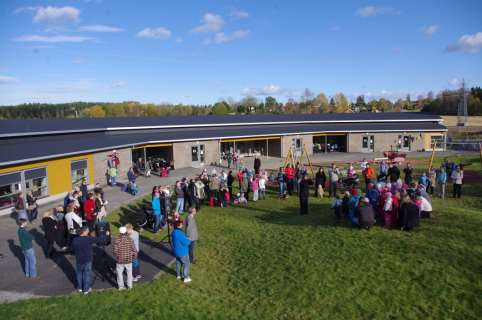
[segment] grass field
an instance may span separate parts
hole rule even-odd
[[[329,201],[311,198],[309,216],[299,216],[297,198],[293,197],[283,201],[270,194],[269,199],[241,208],[204,208],[197,217],[201,236],[198,248],[199,261],[192,269],[193,282],[186,286],[168,272],[152,283],[137,286],[130,292],[111,290],[96,292],[86,297],[76,295],[26,301],[0,307],[1,319],[115,319],[396,319],[480,319],[482,312],[482,188],[480,181],[464,188],[465,196],[460,200],[448,199],[444,201],[434,199],[435,215],[433,219],[423,221],[420,228],[410,233],[376,227],[369,231],[361,231],[344,222],[337,223],[329,207]],[[127,208],[111,216],[111,220],[129,220]],[[475,157],[467,169],[481,173],[480,162]]]

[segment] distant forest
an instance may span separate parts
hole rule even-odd
[[[420,96],[413,100],[408,94],[405,99],[399,99],[393,102],[383,98],[366,101],[364,96],[358,96],[354,102],[350,102],[343,93],[339,93],[329,99],[324,93],[316,95],[307,88],[299,99],[291,99],[284,103],[279,102],[273,97],[269,96],[262,100],[251,97],[247,97],[238,102],[230,99],[219,101],[212,105],[193,105],[151,104],[132,101],[117,103],[79,102],[56,104],[30,103],[13,106],[0,106],[0,119],[36,119],[59,118],[77,118],[88,117],[92,118],[111,117],[139,117],[181,115],[237,114],[264,113],[287,114],[302,113],[306,114],[315,113],[371,112],[384,112],[419,111],[441,115],[457,115],[457,108],[462,98],[461,90],[445,90],[435,95],[430,92],[426,97]],[[469,89],[468,95],[468,115],[482,115],[482,90],[479,86]]]

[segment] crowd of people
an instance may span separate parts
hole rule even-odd
[[[241,166],[236,169],[213,168],[210,172],[206,169],[193,178],[181,178],[172,188],[167,185],[153,187],[149,210],[142,213],[143,219],[137,221],[136,227],[150,227],[155,234],[162,228],[172,228],[171,239],[172,250],[176,260],[176,275],[186,283],[191,282],[190,267],[196,260],[195,248],[199,237],[195,216],[204,205],[226,208],[235,205],[245,205],[250,201],[256,202],[265,199],[267,186],[278,188],[279,199],[285,199],[295,194],[299,197],[300,215],[308,214],[310,190],[314,191],[313,196],[323,198],[328,191],[328,197],[333,197],[332,208],[337,219],[346,219],[359,228],[369,229],[376,223],[388,228],[398,228],[408,231],[418,226],[420,218],[431,218],[433,209],[432,196],[446,198],[446,183],[453,182],[453,198],[461,198],[464,166],[446,160],[438,169],[431,168],[416,178],[411,165],[408,161],[402,169],[398,163],[362,161],[358,163],[350,163],[344,171],[333,164],[326,170],[320,167],[312,179],[303,165],[299,163],[286,165],[277,171],[268,171],[261,168],[261,159],[255,158],[253,169]],[[102,188],[97,184],[92,191],[88,190],[85,180],[81,185],[67,194],[63,204],[44,214],[42,220],[46,240],[45,255],[50,258],[57,252],[74,254],[76,259],[77,290],[86,295],[91,291],[93,254],[93,245],[107,246],[111,243],[109,227],[105,228],[106,204]],[[117,285],[119,290],[130,289],[141,277],[139,257],[139,234],[130,223],[119,228],[119,235],[112,243],[113,256],[116,262]],[[32,278],[37,277],[35,253],[32,244],[32,236],[26,229],[28,222],[34,220],[37,214],[36,200],[29,194],[28,205],[18,203],[18,235],[25,260],[25,276]],[[131,169],[128,174],[129,181],[135,182],[135,175]],[[148,225],[145,215],[150,215],[153,224]],[[235,193],[235,186],[240,191]]]

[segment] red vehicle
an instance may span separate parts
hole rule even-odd
[[[384,156],[388,158],[391,161],[401,162],[405,161],[407,155],[405,154],[407,153],[403,153],[396,151],[385,151],[384,154]]]

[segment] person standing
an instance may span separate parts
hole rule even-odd
[[[102,237],[93,237],[89,236],[89,229],[87,226],[83,226],[79,232],[79,236],[72,240],[72,249],[74,254],[76,258],[76,270],[77,288],[79,293],[83,293],[85,296],[91,292],[91,278],[92,268],[93,254],[93,250],[92,246],[96,243],[102,242]],[[109,232],[107,231],[106,235],[109,235]]]
[[[441,199],[445,199],[445,192],[447,179],[447,175],[445,169],[446,168],[442,166],[438,175],[437,176],[438,195]]]
[[[26,230],[27,223],[27,219],[19,219],[19,228],[17,232],[20,244],[24,256],[25,266],[24,264],[25,272],[25,276],[28,278],[37,278],[36,263],[36,258],[35,253],[33,247],[33,238],[31,234]]]
[[[195,249],[195,246],[198,240],[198,232],[197,223],[195,219],[195,216],[197,213],[196,209],[192,208],[191,208],[187,217],[186,216],[185,225],[185,231],[187,236],[191,242],[189,246],[189,257],[190,263],[195,263],[195,257],[194,253]]]
[[[299,183],[299,189],[300,209],[300,215],[304,215],[308,214],[308,209],[309,189],[309,184],[308,175],[304,174],[301,179]]]
[[[176,259],[176,269],[177,279],[181,279],[181,270],[182,274],[184,283],[188,283],[192,281],[189,274],[190,263],[189,256],[189,247],[192,241],[188,239],[186,235],[182,230],[183,224],[182,220],[178,219],[174,224],[174,230],[171,235],[172,239],[173,252]]]
[[[286,183],[287,181],[285,173],[284,174],[283,169],[284,168],[280,167],[277,176],[277,180],[279,187],[279,196],[280,198],[284,198],[286,194]]]
[[[433,195],[436,185],[436,174],[437,176],[436,170],[432,167],[431,167],[428,172],[428,177],[429,183],[427,189],[430,195]]]
[[[337,185],[339,180],[339,176],[340,172],[338,168],[333,164],[332,163],[332,167],[329,173],[330,184],[329,193],[329,197],[333,196],[331,195],[335,196],[337,192]]]
[[[121,290],[125,289],[124,284],[124,280],[123,276],[124,270],[126,270],[127,278],[127,288],[132,290],[133,283],[133,279],[132,266],[133,260],[137,258],[137,251],[134,242],[131,238],[127,233],[127,227],[119,227],[119,237],[114,241],[113,248],[113,254],[116,260],[116,268],[118,289]]]
[[[200,210],[201,206],[202,203],[205,197],[205,186],[203,182],[202,182],[200,178],[197,178],[195,184],[195,196],[196,210]]]
[[[254,167],[255,175],[258,175],[259,173],[259,171],[261,167],[261,161],[259,157],[257,156],[255,156],[254,163]]]
[[[154,233],[158,232],[161,225],[162,216],[161,212],[161,208],[160,195],[159,191],[156,191],[153,197],[151,202],[151,206],[153,213],[154,218],[155,220],[153,228]]]
[[[406,166],[403,171],[404,171],[404,180],[405,184],[409,185],[413,182],[413,178],[412,173],[413,175],[413,170],[410,163],[407,162]]]
[[[253,200],[254,202],[258,201],[259,195],[258,191],[259,189],[259,184],[258,175],[254,175],[256,176],[252,177],[250,182],[252,193],[253,191]]]
[[[390,179],[390,182],[393,183],[397,182],[397,181],[400,177],[400,171],[396,163],[395,163],[389,168],[388,173],[388,175]]]
[[[266,191],[266,187],[267,175],[265,171],[262,171],[261,176],[260,174],[258,182],[259,188],[258,192],[259,196],[259,199],[265,199]]]
[[[27,198],[27,212],[30,223],[31,222],[37,219],[38,213],[38,209],[37,198],[33,196],[33,194],[31,190],[27,192],[26,200]]]
[[[376,175],[374,169],[369,165],[371,164],[367,163],[365,165],[365,169],[363,172],[365,179],[365,189],[367,192],[368,188],[368,185],[374,181]]]
[[[322,167],[321,166],[315,176],[315,197],[319,196],[317,197],[323,198],[325,184],[326,182],[326,176],[324,171]]]
[[[139,259],[138,256],[140,251],[139,242],[139,232],[135,231],[132,224],[128,223],[129,224],[126,224],[127,233],[134,243],[134,246],[136,250],[137,256],[133,259],[132,264],[132,269],[133,281],[136,282],[141,278]]]
[[[96,219],[96,201],[94,198],[94,194],[90,192],[89,194],[88,192],[87,198],[84,203],[83,210],[84,208],[84,215],[86,222],[89,227],[90,230],[93,230]]]
[[[15,211],[17,215],[17,221],[24,220],[28,220],[28,216],[27,211],[25,207],[25,202],[23,197],[22,194],[19,194],[16,199],[15,204]]]
[[[461,167],[457,167],[452,173],[451,178],[453,181],[453,198],[461,198],[463,179],[463,171],[459,168]]]
[[[180,181],[176,181],[175,193],[176,195],[176,211],[182,214],[184,209],[184,191],[182,183]]]
[[[53,216],[53,212],[49,210],[49,211],[45,212],[42,219],[42,224],[45,234],[45,238],[47,242],[47,246],[45,249],[45,253],[46,257],[51,258],[55,252],[54,245],[55,242],[58,238],[57,219]]]

